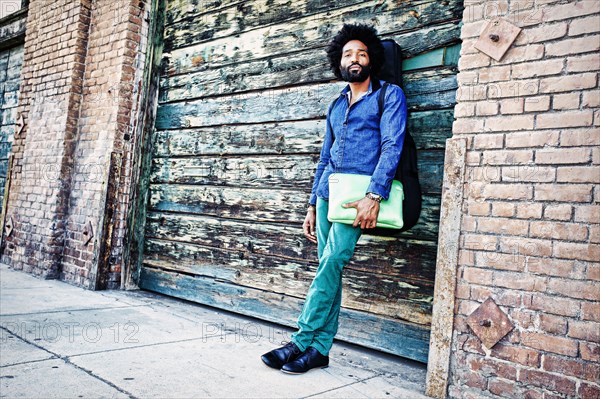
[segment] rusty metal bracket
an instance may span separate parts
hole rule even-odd
[[[22,114],[20,114],[16,124],[17,128],[14,135],[15,137],[19,136],[22,132],[25,126],[25,124],[24,119]]]
[[[4,228],[6,236],[10,236],[14,228],[14,224],[12,216],[9,216],[9,217],[5,225],[5,228]]]
[[[505,19],[501,18],[495,18],[488,23],[481,34],[477,41],[475,42],[474,47],[486,54],[498,62],[501,59],[510,47],[522,29],[514,25]]]
[[[84,230],[82,234],[86,237],[87,237],[86,242],[85,240],[84,245],[87,245],[91,240],[94,236],[93,229],[93,227],[90,220],[88,223],[84,229]]]
[[[473,331],[487,348],[490,349],[513,329],[514,325],[507,315],[498,307],[491,297],[483,303],[467,318],[467,322]]]

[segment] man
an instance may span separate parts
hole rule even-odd
[[[312,368],[327,367],[329,362],[329,352],[337,331],[342,292],[342,271],[353,255],[355,247],[363,229],[375,228],[381,200],[388,198],[403,144],[407,111],[404,94],[398,86],[390,85],[385,93],[384,108],[380,115],[378,100],[379,90],[383,82],[371,76],[377,74],[384,60],[383,47],[374,28],[362,24],[354,25],[345,24],[328,46],[327,53],[331,68],[337,77],[349,83],[329,109],[327,121],[328,125],[315,176],[303,229],[307,239],[318,245],[319,266],[306,298],[302,312],[298,319],[298,331],[292,334],[290,342],[263,355],[261,360],[270,367],[294,374],[304,373]],[[356,208],[357,215],[353,225],[329,222],[327,218],[329,191],[328,179],[332,172],[371,175],[370,184],[364,198],[343,206]]]

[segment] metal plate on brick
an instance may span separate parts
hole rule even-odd
[[[85,227],[83,233],[83,234],[86,238],[86,241],[84,242],[84,246],[88,244],[93,237],[94,237],[93,228],[91,221],[88,221],[88,223]]]
[[[15,134],[15,136],[19,136],[23,130],[25,126],[23,115],[21,114],[18,119],[17,124],[17,130]]]
[[[514,328],[514,325],[508,317],[497,305],[492,298],[488,298],[485,302],[480,305],[467,319],[467,323],[482,342],[487,348],[491,348]]]
[[[474,45],[474,47],[486,54],[497,61],[501,59],[519,34],[522,29],[502,18],[495,18],[489,22]]]
[[[8,220],[5,225],[5,233],[7,237],[10,236],[13,230],[13,227],[14,225],[12,216],[11,215],[8,219]]]

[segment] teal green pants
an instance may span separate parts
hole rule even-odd
[[[338,328],[338,319],[342,296],[342,271],[353,255],[356,244],[361,234],[361,229],[345,224],[329,222],[327,218],[328,202],[318,197],[316,207],[316,232],[318,244],[318,251],[319,265],[314,278],[309,288],[303,308],[297,322],[299,330],[292,334],[291,339],[303,352],[308,346],[312,346],[324,355],[328,355]]]

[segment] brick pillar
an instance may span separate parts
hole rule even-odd
[[[137,115],[144,66],[150,2],[126,0],[99,0],[94,2],[91,14],[91,22],[80,118],[78,122],[79,134],[76,146],[75,167],[67,224],[69,233],[66,239],[62,279],[98,289],[120,287],[121,259],[125,222],[129,204],[131,156],[136,141]],[[95,238],[86,244],[87,236],[82,234],[91,223]]]
[[[600,398],[600,346],[600,92],[598,84],[600,65],[600,1],[498,1],[466,1],[463,21],[459,81],[453,135],[467,139],[466,174],[457,274],[456,301],[450,372],[449,398]],[[486,348],[466,322],[468,316],[490,296],[514,324],[516,328],[491,348]],[[472,46],[489,20],[499,15],[523,29],[513,45],[500,61],[495,61]]]
[[[20,269],[48,278],[57,278],[60,272],[65,233],[65,217],[67,212],[75,141],[77,136],[77,127],[89,23],[90,0],[75,1],[63,0],[52,2],[41,0],[34,0],[29,3],[18,114],[24,118],[25,128],[13,141],[14,166],[11,172],[12,182],[6,217],[12,217],[14,228],[11,235],[4,240],[5,246],[2,261]]]

